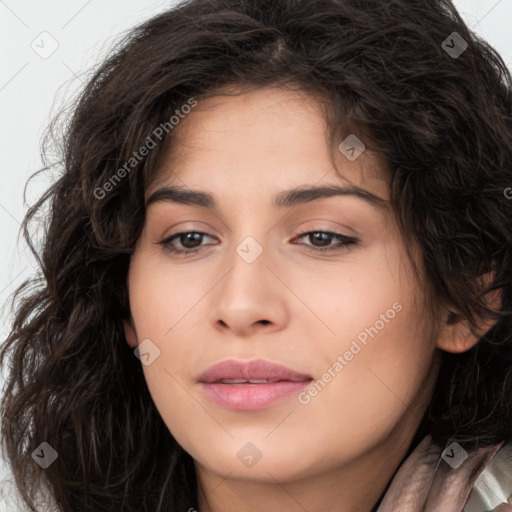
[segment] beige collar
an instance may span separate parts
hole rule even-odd
[[[504,443],[480,448],[469,452],[468,457],[460,466],[454,469],[441,457],[443,450],[432,442],[431,436],[427,436],[418,445],[397,471],[379,507],[376,512],[462,512],[477,479]]]

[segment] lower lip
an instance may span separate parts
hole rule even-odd
[[[310,384],[311,380],[295,382],[289,381],[279,381],[274,383],[250,384],[201,383],[202,388],[210,399],[217,404],[226,408],[238,410],[254,410],[263,409],[299,393]]]

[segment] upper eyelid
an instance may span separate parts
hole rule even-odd
[[[318,217],[310,219],[305,222],[311,223],[317,222],[318,223],[333,223],[339,226],[338,228],[327,228],[323,227],[317,228],[316,227],[308,228],[301,233],[308,232],[328,232],[357,237],[358,235],[357,231],[339,222],[337,222],[327,218]],[[215,236],[203,230],[206,228],[196,228],[192,226],[188,227],[186,225],[170,235],[163,236],[162,238],[168,238],[178,234],[193,232],[205,234],[209,236]],[[290,227],[292,231],[295,231],[298,224],[303,224],[304,222],[296,223],[294,222]],[[352,232],[352,234],[338,232],[341,228]],[[210,229],[214,231],[220,231],[210,226],[206,222],[207,228],[205,229]],[[224,235],[221,229],[219,234]],[[200,224],[205,224],[201,221],[199,221]],[[230,228],[228,232],[232,232]],[[189,224],[187,223],[179,223],[182,224]],[[190,222],[194,224],[194,221]]]
[[[354,239],[358,238],[351,235],[342,233],[329,229],[310,229],[303,230],[295,234],[293,239],[300,238],[312,233],[317,233],[319,232],[329,234],[335,236],[341,236],[347,238]],[[164,242],[168,242],[170,243],[172,239],[179,239],[179,235],[184,235],[190,233],[197,233],[212,238],[219,239],[216,236],[200,230],[189,229],[187,230],[182,230],[172,234],[164,237],[161,243]]]

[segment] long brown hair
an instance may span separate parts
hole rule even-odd
[[[130,316],[126,282],[129,262],[144,221],[144,191],[173,135],[166,122],[193,97],[197,101],[229,84],[296,86],[329,101],[330,130],[350,133],[352,127],[364,127],[368,149],[380,154],[390,170],[392,203],[405,238],[418,241],[426,274],[436,297],[446,299],[475,324],[477,318],[491,314],[499,320],[473,349],[458,355],[444,353],[436,389],[416,437],[429,432],[440,445],[454,438],[468,447],[495,443],[512,438],[512,294],[511,235],[512,201],[506,191],[512,187],[512,79],[497,51],[470,32],[449,0],[190,0],[145,22],[120,41],[81,92],[58,147],[62,147],[61,175],[27,214],[23,223],[24,237],[40,263],[40,275],[22,284],[13,298],[15,317],[9,336],[0,349],[0,362],[10,361],[2,403],[2,442],[21,496],[34,512],[36,495],[46,487],[62,512],[109,511],[140,512],[184,511],[197,507],[197,485],[192,458],[174,440],[154,406],[139,363],[124,338],[122,320]],[[30,456],[45,441],[59,454],[57,460],[44,470]],[[33,245],[28,227],[44,212],[44,241],[40,250]],[[501,311],[491,310],[483,298],[487,290],[502,290]],[[158,143],[144,156],[139,149],[148,144],[148,136]],[[480,276],[492,272],[493,280],[483,288]],[[155,128],[167,126],[160,140],[155,140]]]

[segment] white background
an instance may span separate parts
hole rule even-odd
[[[104,56],[108,48],[121,33],[157,13],[174,5],[174,1],[112,0],[108,1],[90,0],[0,0],[0,44],[1,50],[0,83],[0,266],[0,344],[8,333],[11,314],[6,301],[17,286],[34,272],[34,262],[23,242],[17,243],[18,231],[27,206],[23,201],[23,189],[29,176],[41,166],[39,152],[42,133],[54,113],[86,80],[85,73]],[[455,0],[455,4],[470,27],[489,42],[499,51],[510,69],[512,65],[512,32],[509,25],[512,20],[512,0]],[[32,181],[27,191],[27,203],[31,205],[49,184],[51,178],[38,177]],[[42,58],[33,48],[39,46],[41,52],[53,45],[59,44],[57,50],[47,58]],[[6,505],[0,497],[0,512],[6,511]],[[0,466],[0,479],[6,477]],[[43,31],[52,36],[40,36]]]

